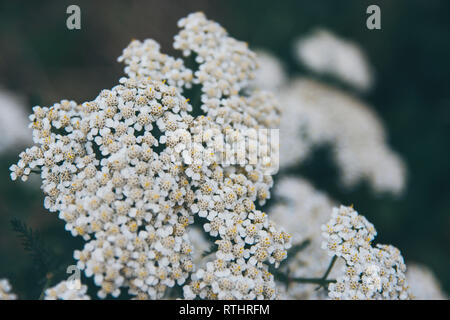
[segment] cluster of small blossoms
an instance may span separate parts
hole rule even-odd
[[[103,90],[95,100],[81,104],[65,100],[49,108],[35,107],[30,118],[35,145],[21,154],[18,164],[11,167],[11,177],[25,180],[32,170],[41,173],[46,207],[66,222],[66,229],[76,236],[82,236],[87,242],[83,249],[74,253],[79,268],[100,287],[99,298],[120,296],[121,288],[128,288],[128,293],[142,299],[163,297],[167,287],[184,284],[194,270],[192,245],[186,229],[196,216],[203,219],[205,231],[218,238],[214,276],[221,277],[226,274],[239,277],[246,286],[237,293],[230,291],[225,296],[232,298],[275,298],[274,279],[265,262],[276,264],[286,258],[286,249],[290,247],[289,234],[277,230],[266,214],[256,209],[255,201],[262,206],[270,197],[273,169],[278,167],[277,158],[264,153],[261,161],[249,161],[256,149],[268,150],[278,148],[268,137],[254,134],[260,128],[274,128],[280,119],[274,96],[262,91],[252,91],[242,95],[256,67],[254,55],[245,44],[230,38],[219,25],[206,19],[202,13],[195,13],[180,21],[181,31],[175,38],[175,46],[185,53],[196,52],[200,70],[193,72],[183,66],[183,61],[161,54],[155,41],[132,41],[119,60],[126,64],[125,71],[128,77],[120,79],[120,84],[109,90]],[[183,88],[189,88],[193,83],[201,85],[201,108],[205,114],[197,117],[191,116],[192,107],[186,97],[182,96]],[[229,286],[218,280],[200,284],[199,296],[207,296],[200,292],[213,292],[207,297],[222,296]],[[232,144],[241,144],[245,147],[236,152]],[[196,288],[196,279],[184,288]]]
[[[150,133],[155,124],[162,133],[160,140],[171,132],[187,127],[189,119],[187,114],[192,108],[175,88],[158,81],[148,80],[137,81],[123,77],[121,84],[109,90],[103,90],[95,100],[79,105],[72,101],[63,101],[48,108],[35,107],[31,118],[35,145],[22,153],[18,165],[12,167],[12,179],[33,169],[40,169],[42,180],[42,188],[46,196],[44,206],[52,212],[59,212],[59,217],[66,222],[66,228],[74,236],[81,235],[87,242],[83,250],[74,252],[79,267],[85,270],[87,276],[94,276],[96,284],[100,286],[99,296],[104,297],[108,294],[118,296],[121,286],[129,287],[131,294],[146,290],[151,297],[158,297],[148,286],[161,286],[159,293],[176,281],[183,283],[192,269],[192,263],[189,256],[192,250],[184,229],[192,220],[191,214],[181,207],[186,199],[185,179],[179,176],[181,164],[178,154],[169,147],[158,153],[154,150],[159,141]]]
[[[336,282],[329,285],[329,297],[333,299],[411,299],[405,276],[406,268],[403,258],[398,249],[390,245],[380,245],[372,246],[371,242],[377,234],[373,225],[351,207],[342,206],[333,210],[332,216],[327,224],[322,226],[324,240],[322,247],[331,256],[335,256],[345,261],[341,274],[337,277]]]
[[[72,281],[68,280],[66,281],[62,281],[55,286],[51,288],[45,290],[44,295],[44,300],[90,300],[90,297],[86,294],[87,290],[87,286],[81,284],[80,280]]]
[[[228,96],[233,96],[238,97],[239,91],[248,86],[250,80],[254,78],[254,72],[257,66],[255,53],[249,50],[247,44],[228,36],[226,30],[217,23],[206,19],[203,13],[193,13],[178,22],[178,26],[183,29],[175,37],[174,48],[182,51],[184,56],[188,56],[193,53],[197,54],[195,60],[199,65],[199,69],[194,73],[195,76],[194,83],[202,84],[202,91],[205,95],[203,101],[205,109],[217,107],[216,103],[220,102],[221,97]],[[208,98],[214,100],[209,102],[214,106],[210,106],[205,100]]]
[[[12,287],[7,279],[0,279],[0,300],[15,300],[17,299],[17,295],[12,293],[11,292]]]
[[[166,80],[169,85],[182,89],[184,87],[191,88],[193,76],[192,70],[184,67],[184,61],[180,58],[175,58],[160,52],[160,46],[154,39],[147,39],[142,42],[135,39],[123,51],[122,55],[118,58],[118,62],[122,62],[126,64],[125,73],[132,77],[137,79],[150,77],[152,79],[162,81]]]
[[[250,92],[247,96],[240,95],[254,77],[256,66],[255,55],[248,49],[246,44],[229,37],[224,29],[216,23],[207,20],[202,13],[196,13],[180,20],[179,26],[183,28],[175,38],[174,47],[183,51],[185,56],[195,53],[199,66],[190,83],[189,73],[180,62],[177,77],[182,74],[187,76],[174,82],[181,88],[196,84],[201,86],[201,109],[205,114],[195,118],[187,136],[193,144],[188,147],[185,143],[178,143],[175,148],[183,157],[190,189],[194,190],[193,205],[189,207],[190,212],[206,219],[204,230],[214,237],[218,237],[216,259],[209,268],[215,278],[200,282],[207,270],[200,269],[193,278],[193,282],[184,288],[186,299],[198,296],[211,298],[215,297],[240,298],[262,297],[254,280],[268,271],[263,262],[278,263],[285,258],[290,239],[286,233],[277,231],[263,212],[256,210],[255,201],[262,205],[269,199],[273,181],[270,175],[265,174],[271,168],[277,166],[277,158],[267,156],[262,162],[249,164],[248,157],[257,148],[262,149],[271,142],[255,138],[256,129],[277,127],[280,115],[272,95],[263,91]],[[156,61],[160,58],[159,48],[147,40],[143,42],[132,42],[119,60],[126,63],[125,73],[132,67],[136,78],[153,77],[162,70]],[[260,282],[264,284],[267,298],[275,297],[272,291],[274,285],[272,275],[267,275]],[[234,288],[233,283],[239,280],[245,284],[239,292],[227,291],[227,287]],[[230,151],[232,143],[243,145],[237,152]],[[215,282],[225,283],[216,287]],[[251,268],[258,272],[253,275]],[[217,137],[226,137],[225,141]],[[275,147],[271,144],[267,149]]]
[[[196,297],[203,299],[213,299],[230,300],[239,299],[243,300],[262,299],[273,299],[277,298],[279,293],[276,288],[273,275],[265,268],[244,261],[249,256],[248,249],[243,249],[240,245],[236,245],[228,252],[228,256],[243,256],[232,262],[227,261],[223,251],[217,253],[217,255],[222,257],[206,263],[206,267],[198,270],[192,277],[192,281],[189,286],[184,287],[184,295],[186,299],[193,299]]]
[[[278,125],[279,115],[276,103],[272,95],[262,91],[249,92],[248,96],[241,96],[239,92],[245,90],[254,76],[257,65],[254,52],[249,51],[246,44],[229,37],[224,29],[216,23],[206,20],[202,13],[198,13],[181,20],[179,25],[184,28],[175,38],[174,47],[182,50],[186,56],[193,52],[197,54],[196,62],[200,64],[198,71],[194,73],[194,83],[202,85],[201,108],[209,121],[199,120],[204,133],[194,132],[194,141],[202,137],[206,146],[218,151],[222,166],[218,176],[213,172],[218,170],[214,164],[209,170],[214,174],[206,174],[202,180],[197,193],[197,205],[192,208],[194,212],[198,210],[198,215],[207,219],[204,230],[214,237],[218,237],[216,259],[195,274],[190,285],[184,288],[186,298],[203,297],[225,299],[233,299],[275,298],[276,293],[273,278],[264,262],[274,263],[276,267],[286,256],[286,249],[290,246],[288,234],[275,228],[265,213],[255,209],[255,200],[262,206],[269,197],[273,181],[267,171],[279,159],[269,156],[261,162],[244,166],[232,166],[233,160],[239,162],[258,148],[263,149],[268,141],[251,139],[241,154],[227,152],[227,144],[238,143],[246,139],[241,135],[262,128],[273,128]],[[219,145],[204,132],[217,131],[219,136],[226,135],[231,141],[226,140],[224,145]]]

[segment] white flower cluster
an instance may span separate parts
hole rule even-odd
[[[410,291],[414,299],[425,300],[448,300],[449,298],[447,294],[443,291],[439,282],[436,278],[432,271],[427,267],[423,265],[411,263],[413,264],[408,264],[406,275],[407,282],[410,287]]]
[[[347,83],[360,90],[366,90],[370,88],[373,82],[373,74],[364,52],[355,44],[339,37],[326,30],[318,29],[311,33],[311,34],[296,41],[295,46],[296,57],[310,69],[318,73],[329,74]]]
[[[190,88],[192,85],[193,75],[192,70],[184,67],[184,62],[182,59],[169,56],[160,52],[160,46],[154,39],[147,39],[142,42],[138,40],[132,40],[128,47],[124,49],[122,55],[118,58],[118,62],[123,62],[126,66],[124,70],[126,74],[136,79],[143,78],[149,78],[160,81],[166,80],[169,85],[176,87],[181,90],[184,87]]]
[[[0,279],[0,300],[16,300],[18,296],[12,293],[11,292],[12,288],[8,280],[6,279]]]
[[[180,20],[181,31],[175,38],[174,46],[186,55],[194,51],[199,68],[194,72],[184,67],[182,61],[160,53],[158,44],[152,40],[132,41],[118,61],[125,61],[127,77],[111,90],[104,90],[92,101],[81,104],[65,100],[50,107],[35,107],[31,118],[35,145],[21,153],[19,163],[11,167],[11,177],[25,180],[31,171],[40,171],[43,182],[42,187],[45,194],[45,206],[66,222],[66,228],[74,236],[82,236],[87,242],[83,249],[74,253],[79,266],[101,288],[98,297],[118,296],[123,288],[128,288],[128,293],[139,298],[162,298],[167,288],[184,284],[194,269],[192,257],[194,249],[186,229],[196,215],[203,222],[205,231],[218,239],[214,268],[208,267],[204,274],[212,274],[211,282],[203,277],[198,290],[190,290],[198,284],[196,279],[184,288],[187,299],[199,296],[240,298],[275,297],[274,282],[265,262],[277,264],[284,259],[290,244],[288,233],[277,230],[266,214],[256,209],[255,201],[262,205],[269,199],[273,180],[267,173],[277,159],[266,157],[253,164],[245,158],[254,148],[271,148],[269,139],[251,140],[242,153],[233,154],[231,145],[245,139],[242,132],[275,127],[279,120],[279,113],[273,96],[264,91],[250,91],[243,96],[256,67],[255,56],[244,43],[234,40],[217,24],[206,19],[201,12]],[[194,84],[201,85],[201,105],[204,115],[195,117],[191,115],[192,107],[181,92]],[[215,137],[226,134],[228,140],[221,144]],[[243,283],[236,292],[235,283]],[[195,275],[200,279],[202,270]],[[237,156],[239,165],[232,159]]]
[[[378,244],[374,247],[371,243],[376,235],[376,231],[373,225],[351,207],[342,206],[338,208],[334,208],[331,219],[327,224],[322,226],[324,241],[322,246],[329,254],[345,261],[342,271],[336,282],[329,285],[329,297],[333,299],[407,299],[411,298],[406,281],[406,267],[399,250],[391,245],[382,245]]]
[[[404,164],[397,154],[390,149],[386,142],[386,134],[379,118],[370,108],[360,101],[338,90],[308,79],[300,79],[291,83],[290,87],[283,92],[284,96],[282,100],[286,109],[281,124],[280,136],[282,142],[287,135],[296,140],[304,139],[303,145],[291,143],[291,149],[281,149],[281,160],[285,151],[293,155],[287,158],[295,161],[297,157],[295,151],[299,154],[305,149],[308,153],[312,146],[329,143],[333,146],[333,155],[340,170],[342,183],[347,186],[353,186],[362,179],[366,179],[376,192],[388,191],[397,194],[401,192],[405,186],[406,172]],[[294,119],[298,122],[293,123]]]
[[[68,281],[63,281],[59,283],[55,286],[51,288],[46,289],[44,293],[44,299],[47,300],[90,300],[90,297],[86,294],[87,290],[87,285],[82,285],[79,280],[75,281],[71,281],[67,280]]]

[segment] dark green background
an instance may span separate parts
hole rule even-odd
[[[406,192],[399,198],[383,195],[374,195],[364,183],[349,191],[341,188],[336,177],[336,169],[330,160],[328,148],[320,148],[304,166],[290,170],[311,178],[315,185],[345,204],[353,203],[378,228],[378,242],[392,244],[400,248],[406,260],[424,263],[434,271],[446,289],[450,293],[450,179],[448,140],[450,136],[450,1],[360,1],[266,1],[203,1],[1,1],[0,6],[0,85],[26,96],[29,108],[36,104],[47,105],[65,98],[81,102],[94,98],[102,88],[111,88],[122,74],[122,66],[114,61],[132,38],[153,38],[161,43],[164,51],[174,54],[171,44],[173,35],[177,32],[176,21],[190,12],[201,10],[224,26],[236,38],[249,42],[251,47],[268,49],[282,59],[291,74],[306,72],[295,63],[292,53],[292,41],[318,27],[323,27],[357,43],[365,50],[376,72],[376,86],[360,98],[374,106],[387,128],[390,144],[407,162],[409,178]],[[8,224],[11,218],[18,217],[42,234],[42,239],[58,258],[70,264],[72,251],[83,243],[67,234],[57,216],[43,210],[43,196],[34,189],[9,180],[8,166],[17,160],[15,153],[1,155],[0,164],[0,277],[8,276],[21,297],[34,298],[39,296],[42,286],[42,275],[36,269]],[[79,4],[82,12],[82,30],[70,31],[65,27],[66,9],[69,4]],[[382,29],[371,31],[365,27],[366,9],[369,4],[377,4],[381,7]]]

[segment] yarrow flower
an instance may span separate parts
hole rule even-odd
[[[181,32],[175,36],[174,47],[182,51],[185,56],[195,53],[198,70],[189,70],[182,61],[161,53],[159,45],[154,40],[133,40],[118,60],[125,63],[125,75],[114,88],[102,90],[94,100],[79,104],[74,101],[64,100],[49,107],[34,107],[30,120],[35,145],[21,153],[19,162],[11,167],[11,178],[26,180],[30,172],[40,172],[45,197],[44,206],[64,220],[66,230],[86,241],[83,249],[73,252],[78,267],[99,286],[98,297],[119,296],[123,289],[136,298],[153,299],[164,297],[167,288],[184,285],[185,298],[276,298],[275,284],[267,264],[277,265],[286,258],[286,251],[290,246],[290,236],[277,228],[256,205],[263,205],[269,197],[273,182],[271,169],[278,166],[276,157],[263,157],[262,161],[248,161],[254,149],[278,148],[268,138],[256,139],[252,134],[258,129],[275,128],[279,121],[279,110],[273,96],[268,92],[251,90],[249,86],[257,66],[255,55],[244,43],[231,38],[221,26],[209,20],[201,13],[194,13],[180,20]],[[196,218],[210,236],[217,238],[216,260],[197,271],[193,261],[195,251],[187,231]],[[195,117],[189,98],[182,95],[185,89],[197,86],[201,88],[200,107],[204,114]],[[243,151],[233,152],[233,144],[245,142]],[[64,283],[61,292],[53,290],[51,296],[65,296]]]
[[[376,231],[373,225],[351,207],[342,206],[333,210],[332,216],[328,223],[322,226],[324,240],[322,246],[329,254],[345,261],[341,274],[337,279],[336,283],[331,283],[328,288],[330,298],[335,299],[411,299],[405,276],[406,268],[403,258],[398,249],[390,245],[384,245],[378,244],[373,247],[372,242],[376,235]]]
[[[9,279],[0,279],[0,300],[15,300],[17,299],[17,295],[11,292],[12,288],[8,280]]]

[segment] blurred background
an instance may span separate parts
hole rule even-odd
[[[378,242],[392,244],[400,249],[406,260],[425,264],[433,271],[446,291],[450,292],[450,152],[448,142],[450,135],[450,2],[434,0],[363,1],[359,0],[275,1],[213,1],[194,1],[0,1],[0,126],[0,132],[3,140],[0,144],[0,278],[8,277],[20,298],[38,298],[41,289],[34,284],[42,277],[34,273],[33,258],[25,251],[11,225],[12,218],[18,218],[40,235],[40,240],[51,253],[70,264],[73,250],[81,247],[82,242],[69,236],[55,214],[45,211],[38,179],[24,183],[10,180],[8,167],[17,161],[18,152],[31,143],[31,131],[25,129],[26,116],[34,105],[48,106],[65,98],[81,102],[94,99],[101,89],[113,87],[122,75],[122,65],[115,61],[131,39],[153,38],[161,44],[163,52],[179,56],[171,46],[173,37],[178,31],[176,21],[194,11],[204,11],[207,17],[220,23],[235,38],[248,42],[251,48],[267,50],[281,60],[288,75],[311,73],[298,63],[293,52],[293,41],[318,28],[326,29],[358,45],[365,53],[374,71],[374,84],[370,90],[351,93],[372,106],[384,124],[389,146],[404,159],[408,174],[407,185],[401,195],[374,194],[364,181],[350,189],[342,188],[328,147],[317,148],[301,165],[290,168],[290,173],[300,173],[336,200],[345,204],[351,203],[377,227]],[[66,25],[66,7],[75,3],[81,7],[81,30],[67,30]],[[366,25],[366,7],[376,3],[381,9],[381,30],[367,30]],[[343,90],[347,90],[344,84],[332,82]],[[321,77],[321,81],[333,81]]]

